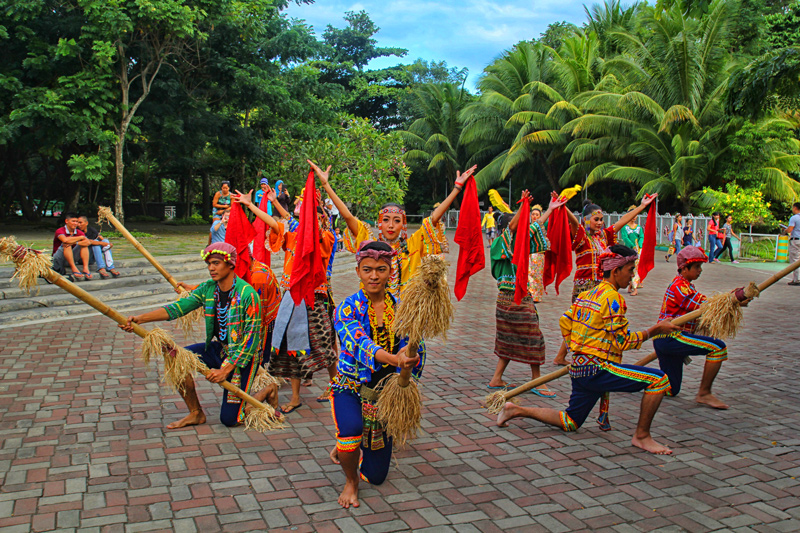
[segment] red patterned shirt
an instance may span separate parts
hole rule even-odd
[[[680,275],[677,275],[672,281],[665,294],[659,318],[659,321],[666,320],[671,320],[675,318],[686,314],[699,308],[702,303],[706,301],[707,297],[697,291],[693,284]],[[697,320],[694,320],[681,326],[682,330],[690,333],[694,332],[697,326]]]
[[[578,228],[573,239],[572,247],[576,254],[576,268],[574,280],[589,280],[602,281],[603,277],[599,269],[599,264],[598,259],[603,250],[617,243],[617,235],[613,227],[604,228],[601,232],[591,235],[587,233],[585,227],[581,225]]]

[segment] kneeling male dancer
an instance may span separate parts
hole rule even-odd
[[[510,419],[519,417],[532,418],[567,431],[576,431],[583,423],[599,399],[607,392],[633,392],[644,391],[638,423],[632,441],[633,445],[655,454],[672,454],[671,450],[655,441],[650,434],[650,426],[660,403],[670,387],[668,377],[660,370],[621,363],[623,350],[637,349],[650,337],[670,333],[679,329],[668,321],[662,321],[642,332],[630,332],[626,316],[626,304],[619,290],[628,286],[634,274],[637,254],[627,246],[613,245],[599,256],[599,265],[603,273],[603,281],[592,290],[581,293],[569,310],[560,318],[560,326],[566,345],[573,353],[573,361],[569,368],[572,385],[572,391],[567,409],[563,411],[554,409],[521,407],[508,402],[498,416],[497,425],[504,428]]]

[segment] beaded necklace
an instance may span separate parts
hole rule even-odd
[[[214,295],[218,327],[217,337],[220,342],[225,343],[227,342],[228,332],[228,321],[231,299],[229,296],[226,303],[223,307],[221,304],[221,292],[217,284]],[[230,296],[230,291],[228,291],[228,295]]]
[[[389,353],[393,353],[395,342],[395,335],[392,327],[394,320],[394,310],[393,301],[389,292],[386,290],[384,304],[384,313],[383,328],[379,329],[377,322],[376,313],[371,301],[368,307],[368,313],[371,331],[373,332],[375,342]]]

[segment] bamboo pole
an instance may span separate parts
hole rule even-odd
[[[498,413],[506,402],[519,395],[568,374],[569,367],[567,366],[530,381],[512,390],[495,392],[486,396],[484,401],[487,409],[493,413]],[[798,261],[772,275],[761,283],[757,285],[758,293],[762,292],[781,279],[800,267],[800,261]],[[675,325],[682,325],[701,317],[705,310],[705,303],[698,309],[670,321]],[[648,355],[633,364],[639,366],[645,366],[658,358],[654,350]]]
[[[100,207],[98,213],[98,223],[102,223],[103,219],[107,221],[119,231],[153,266],[171,284],[173,288],[178,289],[178,284],[174,277],[169,274],[166,270],[157,260],[124,226],[113,214],[110,208],[104,207]]]
[[[41,268],[40,264],[37,273],[51,283],[61,288],[117,323],[121,325],[128,325],[127,318],[97,298],[68,280],[50,268]],[[272,407],[261,402],[226,380],[220,383],[220,386],[253,406],[258,418],[264,418],[264,421],[249,420],[246,425],[260,429],[269,429],[280,426],[281,416],[275,413]],[[0,254],[5,259],[10,259],[20,268],[25,263],[25,259],[28,254],[38,253],[20,246],[12,239],[2,239],[0,243]],[[151,333],[139,324],[132,324],[133,332],[145,340]],[[179,348],[170,340],[161,347],[168,352]],[[195,369],[207,377],[210,370],[204,365],[195,365]],[[277,417],[277,422],[265,419],[269,417]],[[172,357],[168,353],[164,357]],[[187,379],[192,377],[188,374]]]

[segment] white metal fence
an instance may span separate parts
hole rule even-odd
[[[777,261],[778,255],[778,243],[779,235],[751,233],[740,233],[741,241],[739,245],[739,257],[749,259],[772,261]]]

